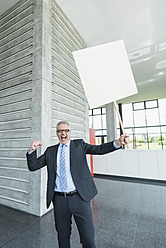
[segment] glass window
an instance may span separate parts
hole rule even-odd
[[[166,99],[162,99],[158,100],[146,101],[134,103],[122,105],[123,125],[126,133],[130,134],[130,147],[137,149],[166,149]],[[89,111],[89,124],[90,128],[94,128],[96,131],[96,144],[101,144],[102,142],[106,142],[107,138],[106,117],[106,108],[102,108],[94,109]],[[117,137],[121,136],[120,135],[119,121],[116,114],[117,124]]]
[[[135,111],[133,112],[134,118],[134,125],[135,127],[146,126],[145,119],[145,110],[140,110],[142,111]]]
[[[89,116],[93,115],[92,114],[92,110],[89,110]]]
[[[102,130],[95,130],[95,136],[99,136],[104,134],[103,133]]]
[[[102,129],[101,122],[101,115],[96,115],[98,116],[93,116],[93,128],[96,129]]]
[[[154,101],[147,101],[146,100],[145,105],[147,109],[150,108],[158,108],[158,104],[157,100],[152,100]]]
[[[144,102],[139,102],[141,103],[133,103],[133,110],[139,110],[144,109]]]
[[[166,126],[161,128],[163,140],[163,149],[166,149]]]
[[[101,134],[106,135],[107,135],[107,130],[103,129],[103,133]]]
[[[166,99],[160,99],[159,102],[159,107],[160,115],[161,125],[166,125]]]
[[[93,117],[91,116],[89,116],[89,128],[93,128]]]
[[[140,135],[148,133],[147,132],[146,126],[145,128],[137,128],[136,126],[135,130],[135,134],[139,135],[138,134]]]
[[[94,128],[95,130],[95,135],[97,136],[101,136],[101,141],[100,141],[100,137],[97,138],[99,138],[97,142],[100,142],[98,143],[103,142],[105,141],[103,140],[106,140],[103,135],[107,136],[106,123],[106,109],[104,108],[97,108],[99,109],[95,109],[89,110],[89,126],[90,128]]]
[[[106,115],[102,115],[102,128],[105,129],[106,129]]]
[[[93,109],[93,115],[101,115],[101,108],[97,108],[99,109]]]
[[[144,134],[140,135],[134,135],[134,148],[137,149],[148,149],[148,147],[147,136],[145,132]]]
[[[100,137],[96,137],[96,145],[98,145],[102,144],[102,138]]]
[[[166,126],[162,126],[161,128],[161,132],[165,139],[166,141]]]
[[[146,128],[135,128],[135,131],[133,136],[133,140],[134,144],[133,145],[134,149],[147,149],[148,147],[146,146],[147,140],[147,135]]]
[[[129,134],[130,135],[134,134],[133,133],[133,129],[131,128],[125,128],[125,133]]]
[[[152,126],[161,124],[159,122],[159,115],[158,108],[154,109],[147,109],[146,111],[147,125],[148,126]]]
[[[126,105],[122,105],[122,111],[123,121],[123,125],[126,127],[132,127],[133,125],[133,116],[132,111],[133,113],[132,106],[131,104],[124,104]]]
[[[160,131],[160,127],[148,127],[148,133],[149,145],[149,149],[161,149],[161,141],[159,145],[159,141],[161,138]]]
[[[149,149],[162,149],[162,147],[161,142],[155,143],[149,142]]]
[[[102,108],[102,114],[106,114],[106,108]]]
[[[147,130],[148,130],[148,134],[153,136],[157,136],[160,135],[160,127],[148,127]]]

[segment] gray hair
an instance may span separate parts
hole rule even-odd
[[[56,126],[56,130],[57,130],[59,125],[62,124],[68,125],[69,129],[71,129],[70,126],[70,124],[66,121],[61,121],[59,122],[58,122]]]

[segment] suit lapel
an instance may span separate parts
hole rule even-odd
[[[57,166],[57,156],[58,148],[60,143],[55,146],[53,157],[54,159],[54,168],[56,174]]]
[[[71,171],[75,170],[76,163],[75,162],[75,145],[73,140],[71,140],[70,147],[70,167]]]
[[[71,139],[70,146],[70,169],[72,169],[73,161],[74,156],[73,155],[73,147],[74,145],[72,140]]]

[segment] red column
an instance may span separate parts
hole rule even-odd
[[[90,143],[91,145],[95,145],[95,129],[91,129],[90,127],[89,131],[90,135]],[[90,155],[90,161],[91,171],[92,177],[94,175],[93,172],[93,155]]]

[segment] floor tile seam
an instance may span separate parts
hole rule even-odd
[[[27,228],[23,231],[18,234],[14,237],[12,238],[3,245],[0,247],[1,248],[3,248],[4,247],[12,241],[19,237],[19,236],[25,232],[29,229],[33,227],[38,221],[36,222],[32,225]]]

